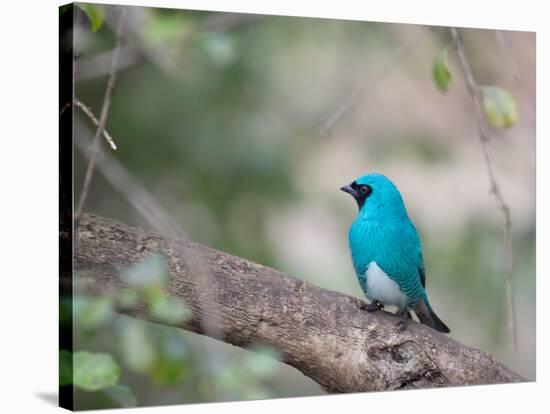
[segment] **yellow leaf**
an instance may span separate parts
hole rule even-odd
[[[482,93],[483,107],[486,118],[491,125],[497,128],[510,128],[517,122],[518,114],[516,102],[512,94],[508,91],[502,88],[491,86],[483,86],[481,89]]]

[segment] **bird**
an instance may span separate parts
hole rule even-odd
[[[363,302],[361,309],[370,312],[381,310],[386,306],[396,306],[398,319],[397,326],[400,331],[405,331],[411,318],[410,311],[414,311],[420,322],[440,332],[449,333],[450,329],[433,311],[426,292],[426,273],[423,261],[421,240],[415,227],[409,217],[402,197],[396,185],[386,176],[376,173],[369,173],[358,178],[350,184],[339,188],[349,194],[357,201],[359,211],[349,230],[348,237],[353,265],[361,288],[370,303]]]

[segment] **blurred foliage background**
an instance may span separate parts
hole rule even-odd
[[[464,43],[478,83],[499,86],[513,93],[519,116],[513,128],[491,130],[491,151],[498,181],[511,208],[513,224],[514,294],[517,309],[519,349],[514,353],[506,326],[506,301],[502,218],[489,191],[489,183],[477,134],[472,102],[466,90],[454,50],[449,47],[445,63],[452,75],[445,94],[432,78],[432,63],[440,51],[451,44],[449,28],[414,25],[128,7],[118,76],[107,126],[119,149],[113,151],[104,145],[103,161],[112,160],[138,186],[148,191],[188,238],[271,267],[326,288],[363,298],[348,255],[347,231],[356,213],[356,203],[337,189],[365,172],[380,172],[390,177],[399,187],[423,240],[428,290],[432,304],[458,341],[486,351],[530,380],[535,380],[535,33],[463,29]],[[98,390],[77,388],[77,408],[92,408],[125,405],[151,405],[322,394],[318,385],[289,366],[270,362],[273,350],[244,351],[194,334],[117,315],[111,311],[115,302],[134,299],[130,291],[126,297],[105,299],[77,298],[75,305],[75,349],[106,356],[107,383]],[[104,5],[75,7],[76,96],[99,116],[115,41],[118,8]],[[101,168],[96,172],[85,210],[141,227],[152,226]],[[77,200],[81,190],[94,126],[82,112],[75,108],[74,186]],[[150,306],[184,317],[185,310],[170,308],[173,304],[155,304],[153,298]],[[351,97],[353,101],[333,125],[326,126]],[[154,273],[162,274],[162,260],[151,259]],[[86,363],[91,355],[79,355]],[[82,381],[93,388],[97,383]]]

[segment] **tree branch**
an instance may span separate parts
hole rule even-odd
[[[75,287],[82,287],[90,294],[104,294],[125,286],[119,276],[121,271],[155,253],[161,253],[166,257],[170,275],[168,291],[172,299],[186,304],[192,311],[192,317],[179,327],[201,334],[206,334],[243,348],[256,344],[275,347],[280,353],[284,362],[296,368],[331,392],[352,392],[497,383],[519,382],[525,380],[487,354],[464,345],[423,325],[412,321],[405,332],[399,332],[396,326],[397,317],[385,312],[367,313],[358,307],[363,302],[356,298],[317,287],[274,270],[187,240],[169,238],[112,220],[84,213],[78,231],[79,247],[75,254]],[[198,281],[197,273],[209,268],[210,278],[207,288]],[[153,320],[140,306],[125,312],[141,318]],[[218,326],[206,333],[201,322],[205,318]],[[210,305],[200,307],[204,296],[208,297]]]
[[[512,256],[511,216],[510,209],[503,196],[495,176],[489,152],[489,134],[487,130],[487,125],[483,113],[481,96],[470,65],[466,55],[461,35],[457,28],[451,28],[451,31],[468,91],[474,103],[475,109],[475,115],[478,128],[478,134],[481,145],[490,183],[490,191],[495,197],[498,208],[502,213],[504,221],[505,265],[505,279],[507,295],[508,311],[508,327],[511,332],[513,341],[513,348],[517,352],[517,328],[515,312],[515,303],[513,295],[512,284],[513,273]]]

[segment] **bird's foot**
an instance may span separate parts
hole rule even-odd
[[[360,308],[362,310],[369,312],[373,312],[378,311],[384,309],[384,305],[380,302],[376,300],[370,303],[361,303]]]
[[[396,325],[397,328],[399,332],[401,332],[405,331],[408,325],[409,320],[412,319],[411,314],[407,311],[399,313],[398,312],[399,319]]]

